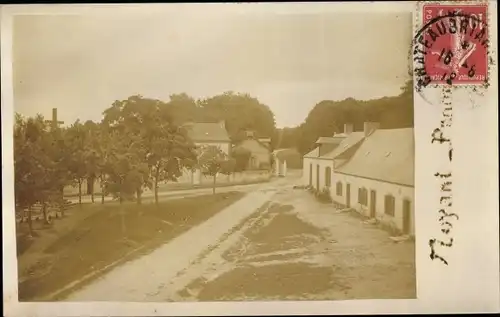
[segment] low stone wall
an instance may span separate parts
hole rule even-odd
[[[225,175],[221,174],[217,176],[216,180],[216,184],[239,183],[251,182],[264,181],[269,180],[271,173],[268,171],[244,171],[246,172],[231,174],[233,175]],[[204,184],[213,182],[213,177],[208,177],[202,176],[201,183]]]
[[[246,183],[263,182],[267,181],[271,178],[272,174],[270,171],[264,170],[252,170],[230,175],[225,175],[221,174],[216,177],[216,185],[227,185],[231,183],[239,184]],[[188,172],[179,177],[177,182],[160,183],[159,188],[171,187],[176,188],[180,186],[183,188],[188,188],[192,183],[192,177],[190,172]],[[78,186],[67,186],[64,190],[64,196],[74,196],[78,195]],[[201,183],[195,186],[204,185],[209,185],[213,183],[213,177],[201,175]],[[86,182],[83,182],[82,187],[82,195],[87,197],[87,186]],[[94,187],[96,194],[101,192],[100,182],[96,181]],[[144,192],[148,192],[148,189],[144,189]],[[99,196],[94,199],[99,200]]]

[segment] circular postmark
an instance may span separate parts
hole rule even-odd
[[[461,89],[470,96],[474,93],[479,94],[488,87],[489,70],[488,65],[489,47],[487,17],[487,4],[467,5],[454,5],[424,4],[419,18],[423,26],[418,29],[413,39],[410,54],[412,58],[410,64],[413,68],[412,72],[414,76],[414,88],[424,100],[431,104],[442,103],[444,90],[451,94],[451,90]],[[475,104],[472,97],[471,102]]]

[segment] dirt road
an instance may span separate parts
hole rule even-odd
[[[204,301],[237,300],[319,300],[385,298],[412,298],[416,296],[415,283],[414,242],[393,243],[386,232],[352,215],[336,211],[333,206],[319,203],[306,191],[292,188],[299,181],[295,176],[255,187],[244,199],[152,253],[115,269],[108,274],[84,288],[70,295],[66,300],[73,301]]]
[[[80,290],[70,295],[66,300],[73,301],[140,301],[149,300],[166,289],[170,288],[169,281],[174,280],[175,276],[184,269],[189,267],[202,254],[220,243],[220,239],[225,237],[236,227],[254,214],[259,212],[259,208],[267,202],[276,192],[277,188],[291,186],[290,180],[278,179],[270,183],[265,183],[251,188],[251,192],[242,199],[214,216],[205,222],[182,235],[151,253],[122,265]]]
[[[395,243],[389,239],[389,234],[381,229],[353,215],[334,210],[332,206],[319,203],[308,193],[302,190],[285,189],[274,195],[269,209],[252,224],[235,234],[233,240],[211,253],[183,281],[180,277],[177,283],[179,290],[157,300],[196,301],[253,300],[327,300],[416,298],[415,255],[414,243],[410,241]]]

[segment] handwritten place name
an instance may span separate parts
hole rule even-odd
[[[459,220],[458,215],[451,212],[452,202],[452,171],[446,172],[438,172],[433,175],[440,180],[440,189],[439,208],[437,212],[439,217],[438,221],[441,227],[441,233],[445,237],[441,239],[433,238],[429,240],[430,254],[431,260],[439,260],[446,265],[448,265],[448,261],[436,251],[438,247],[451,248],[453,245],[453,237],[450,236],[453,225],[453,221]],[[447,161],[451,164],[453,154],[453,150],[450,133],[451,133],[452,119],[451,87],[443,88],[443,99],[444,109],[442,113],[442,119],[440,122],[440,126],[433,130],[431,143],[436,144],[444,145],[448,147],[447,156]]]

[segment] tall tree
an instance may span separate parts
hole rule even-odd
[[[200,114],[200,110],[196,102],[193,98],[184,93],[179,94],[174,94],[170,95],[170,101],[162,106],[166,110],[165,112],[176,125],[180,125],[188,121],[198,121]]]
[[[216,146],[206,146],[201,149],[201,154],[199,158],[199,165],[203,174],[212,177],[213,181],[213,193],[215,195],[216,181],[218,174],[222,174],[229,175],[234,171],[235,162],[229,156]]]
[[[413,87],[410,79],[403,86],[399,95],[390,97],[384,97],[365,101],[349,98],[339,101],[324,100],[318,103],[309,113],[304,123],[299,126],[295,132],[298,140],[298,148],[302,155],[312,150],[318,137],[325,136],[331,136],[335,133],[342,132],[343,125],[347,123],[353,124],[355,129],[360,130],[363,126],[363,122],[370,121],[375,121],[380,123],[381,128],[390,129],[410,127],[414,126],[413,119]]]
[[[127,136],[126,139],[133,140],[125,147],[128,151],[128,163],[135,162],[135,164],[123,165],[120,172],[122,176],[117,178],[124,182],[124,188],[135,188],[137,198],[139,203],[143,186],[154,187],[155,195],[155,202],[158,203],[158,182],[163,181],[176,181],[181,174],[183,169],[194,166],[196,159],[195,146],[187,135],[186,131],[175,124],[172,112],[172,102],[177,103],[177,106],[189,104],[194,105],[193,101],[185,94],[171,96],[172,100],[170,104],[166,104],[158,100],[145,98],[141,96],[132,96],[125,100],[115,102],[112,107],[104,112],[104,123],[110,130],[115,131]],[[127,175],[123,174],[128,169]],[[131,161],[130,155],[134,157]]]
[[[158,184],[162,181],[176,181],[182,174],[183,170],[189,170],[194,168],[196,164],[197,155],[194,143],[189,138],[185,130],[171,123],[159,121],[147,134],[148,151],[147,158],[153,178],[153,183],[155,202],[158,205]]]
[[[95,190],[94,185],[96,180],[98,176],[99,168],[99,161],[100,161],[98,145],[101,142],[98,137],[101,137],[99,124],[88,119],[83,125],[85,130],[87,134],[86,147],[86,158],[87,180],[87,185],[86,194],[90,194],[92,203],[94,203],[94,194]]]
[[[44,220],[48,222],[46,210],[47,204],[56,200],[60,195],[60,190],[66,180],[61,175],[61,163],[58,151],[60,144],[59,139],[55,138],[55,134],[50,133],[50,129],[41,115],[31,118],[26,119],[16,113],[15,119],[14,134],[14,157],[15,179],[15,200],[18,207],[23,209],[28,207],[28,221],[30,232],[32,235],[31,211],[31,207],[37,203],[41,204]]]
[[[71,157],[68,168],[72,176],[78,187],[79,204],[82,205],[82,194],[83,196],[82,188],[84,181],[88,179],[91,172],[89,169],[89,158],[92,154],[91,148],[89,147],[90,135],[86,127],[78,120],[68,128],[66,135],[67,146],[71,153]]]
[[[270,137],[274,134],[275,126],[274,114],[267,105],[263,104],[249,94],[237,93],[229,91],[219,95],[214,96],[210,98],[198,101],[202,118],[206,121],[217,121],[224,120],[226,123],[226,128],[233,142],[237,143],[245,136],[242,132],[248,129],[255,131],[258,136]]]

